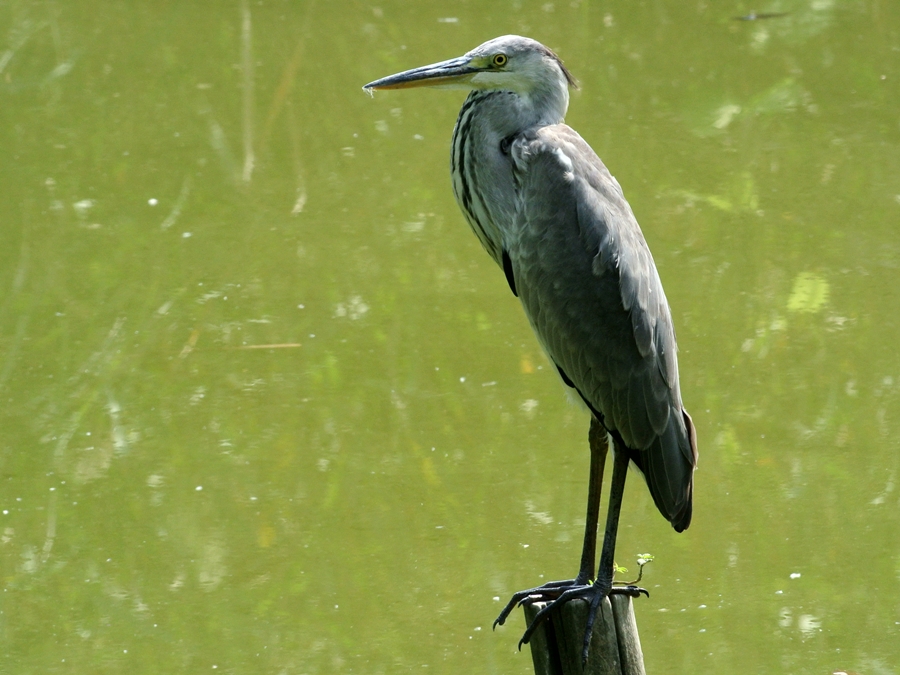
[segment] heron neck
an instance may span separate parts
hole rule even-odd
[[[503,137],[520,132],[532,127],[558,124],[563,122],[566,114],[569,100],[568,87],[551,84],[537,87],[527,92],[497,92],[509,95],[484,97],[480,102],[486,114],[479,115],[484,123],[488,124]]]
[[[568,100],[567,86],[534,87],[526,93],[498,90],[473,90],[461,109],[453,135],[451,155],[451,170],[455,196],[472,229],[493,259],[502,267],[502,252],[506,247],[506,239],[511,231],[516,208],[516,188],[508,151],[510,142],[525,130],[562,122],[567,108]]]
[[[542,126],[563,123],[567,110],[569,101],[568,86],[564,83],[555,82],[536,88],[527,95],[519,96],[519,102],[526,117],[530,117],[532,122],[529,126]]]

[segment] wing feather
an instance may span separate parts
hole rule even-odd
[[[693,471],[696,464],[696,445],[691,421],[683,410],[678,380],[675,336],[670,311],[649,248],[618,183],[579,134],[563,124],[527,130],[512,143],[511,154],[518,192],[517,209],[508,247],[517,290],[527,316],[546,351],[611,433],[621,438],[638,468],[645,474],[656,505],[677,529],[684,529],[690,522]]]

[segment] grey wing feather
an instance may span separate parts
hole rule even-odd
[[[656,505],[679,532],[689,524],[691,515],[692,479],[697,457],[693,426],[682,406],[678,380],[675,336],[670,311],[649,248],[618,183],[589,146],[574,130],[562,124],[527,130],[513,142],[511,153],[518,192],[517,209],[508,251],[518,294],[536,334],[553,361],[614,437],[618,436],[628,449],[632,459],[645,476]]]

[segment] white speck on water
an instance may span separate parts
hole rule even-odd
[[[357,320],[363,317],[368,312],[370,308],[359,295],[351,297],[346,303],[338,303],[335,308],[334,315],[335,318],[344,317],[348,317],[352,320]]]
[[[195,491],[202,491],[203,489],[202,485],[198,485],[195,489]]]
[[[809,614],[805,614],[798,617],[797,624],[800,631],[807,634],[819,630],[821,626],[821,619]]]
[[[796,579],[801,577],[801,573],[797,572],[790,574],[790,579]]]
[[[777,594],[783,594],[783,591],[782,590],[778,590],[774,593]]]
[[[192,233],[190,232],[183,232],[182,234],[182,238],[190,238],[192,235]]]
[[[74,203],[73,207],[79,215],[83,215],[96,204],[95,200],[89,199],[85,199]]]
[[[152,206],[156,206],[158,204],[158,200],[155,198],[150,198],[148,201],[148,205]]]
[[[463,383],[466,381],[466,378],[464,377],[460,377],[459,380],[462,384]]]
[[[522,412],[529,413],[533,412],[537,408],[539,404],[538,400],[532,399],[527,399],[521,403],[519,407]]]

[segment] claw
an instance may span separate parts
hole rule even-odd
[[[514,609],[519,606],[536,602],[549,601],[557,599],[563,592],[565,588],[575,586],[578,580],[566,580],[549,582],[541,586],[517,592],[512,597],[493,623],[493,630],[499,625],[504,625],[506,620]]]
[[[609,594],[620,594],[627,595],[633,598],[637,598],[642,594],[649,598],[649,592],[645,589],[632,584],[622,586],[613,586]]]
[[[494,622],[493,626],[502,625],[516,606],[530,605],[536,602],[548,602],[537,613],[526,629],[518,643],[518,649],[529,643],[535,631],[550,615],[572,600],[581,599],[588,601],[589,609],[583,641],[582,661],[584,666],[587,661],[594,623],[603,600],[614,593],[636,598],[642,594],[649,597],[649,593],[646,589],[633,585],[611,586],[609,582],[584,584],[577,580],[550,582],[542,586],[515,593]]]
[[[538,627],[553,612],[559,609],[566,603],[576,599],[591,599],[591,614],[595,616],[599,601],[609,593],[596,584],[573,586],[560,594],[537,613],[523,635],[520,644],[527,644]],[[589,615],[589,626],[593,625],[593,617]]]

